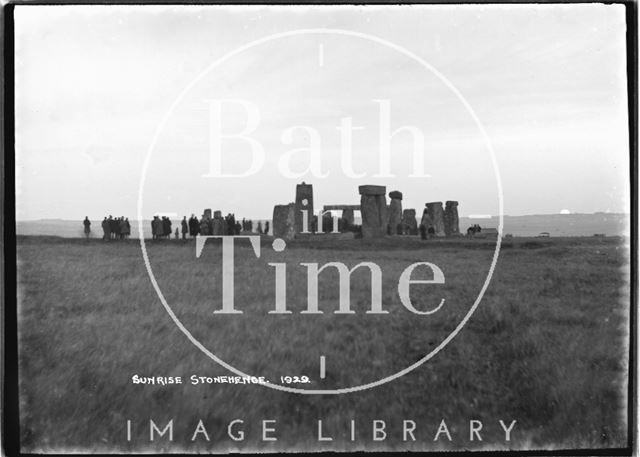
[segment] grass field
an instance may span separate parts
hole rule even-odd
[[[24,452],[226,451],[231,450],[411,450],[600,448],[626,446],[626,422],[629,322],[629,240],[618,238],[506,239],[486,295],[462,331],[433,359],[397,380],[365,391],[341,395],[299,395],[251,385],[190,385],[189,376],[231,375],[191,344],[165,311],[148,278],[138,242],[107,242],[21,236],[18,240],[18,312],[21,446]],[[212,314],[222,306],[220,287],[220,246],[208,241],[201,258],[195,257],[195,242],[148,243],[149,259],[162,291],[179,320],[206,348],[242,371],[274,381],[285,375],[307,375],[312,382],[299,388],[334,389],[372,382],[409,366],[431,351],[452,331],[471,306],[487,275],[494,245],[487,241],[425,242],[413,238],[375,241],[351,240],[339,244],[290,242],[284,252],[276,253],[265,239],[259,260],[246,242],[236,247],[235,303],[242,315]],[[337,272],[322,272],[318,300],[324,315],[301,315],[307,304],[306,270],[299,263],[340,261],[350,266],[367,260],[381,266],[385,315],[365,314],[370,305],[370,279],[365,270],[352,275],[351,303],[356,315],[338,315]],[[444,308],[428,317],[410,313],[401,303],[396,289],[401,272],[413,262],[432,262],[445,273],[446,284],[412,286],[411,302],[424,311],[446,298]],[[287,315],[267,314],[274,306],[274,271],[269,262],[287,263]],[[167,386],[132,384],[134,376],[182,376],[184,384]],[[149,418],[162,428],[173,418],[173,443],[165,436],[149,442]],[[245,441],[235,442],[227,436],[227,424],[234,419],[244,420]],[[276,419],[276,442],[262,442],[261,420]],[[372,420],[386,421],[386,441],[372,441]],[[415,442],[403,441],[402,420],[416,421]],[[469,439],[469,420],[483,421],[482,441]],[[497,422],[518,420],[508,443]],[[433,438],[444,418],[453,440]],[[191,439],[201,418],[211,439]],[[323,420],[324,434],[333,436],[332,442],[317,442],[317,419]],[[326,357],[326,379],[319,379],[319,357]],[[350,420],[356,420],[356,441],[350,441]],[[127,420],[132,420],[131,441],[127,441]]]

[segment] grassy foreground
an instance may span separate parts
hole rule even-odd
[[[171,320],[151,285],[137,241],[109,242],[21,236],[18,240],[18,314],[21,446],[23,452],[210,452],[239,451],[529,449],[625,447],[629,327],[629,240],[614,238],[506,239],[485,297],[462,331],[435,357],[401,378],[372,389],[341,395],[301,395],[253,385],[191,384],[188,377],[232,375],[195,347]],[[180,321],[206,348],[240,370],[276,382],[284,375],[308,375],[312,382],[299,388],[335,389],[373,382],[411,365],[439,345],[468,311],[484,282],[495,246],[486,241],[424,242],[413,238],[375,242],[353,240],[328,243],[291,242],[283,252],[274,252],[269,241],[264,239],[259,260],[246,242],[236,247],[235,303],[242,315],[214,315],[222,306],[220,287],[220,245],[208,243],[201,258],[195,259],[195,242],[148,243],[150,263],[165,297]],[[357,270],[352,276],[351,315],[334,314],[338,304],[337,272],[322,272],[319,290],[320,315],[304,315],[307,297],[306,271],[299,263],[340,261],[351,267],[362,261],[373,261],[382,268],[382,299],[387,315],[365,314],[371,299],[369,273]],[[432,262],[445,273],[446,285],[412,285],[411,300],[422,311],[447,298],[443,308],[431,316],[417,316],[402,306],[396,289],[401,272],[413,262]],[[287,315],[267,314],[274,306],[274,262],[287,263]],[[167,386],[133,384],[134,376],[181,376],[184,384]],[[162,429],[173,418],[173,442],[166,435],[149,441],[149,419]],[[228,423],[236,419],[243,420],[244,441],[235,441],[227,435]],[[276,441],[262,441],[262,420],[276,420]],[[385,420],[386,440],[372,440],[373,420]],[[415,421],[415,440],[403,440],[403,420]],[[481,440],[470,440],[470,420],[482,421]],[[517,421],[508,443],[498,421]],[[434,438],[443,419],[452,439]],[[319,357],[326,357],[326,379],[319,379]],[[192,440],[199,419],[204,423],[209,440],[202,433]],[[318,441],[318,419],[323,421],[323,433],[334,441]],[[355,441],[351,441],[351,420],[355,420]],[[127,441],[127,420],[131,420],[131,438]]]

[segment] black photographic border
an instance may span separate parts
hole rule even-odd
[[[6,0],[2,6],[2,18],[3,90],[0,100],[4,117],[0,129],[3,139],[3,148],[0,157],[0,178],[4,184],[2,188],[3,195],[0,204],[2,211],[1,231],[2,259],[0,263],[0,279],[2,315],[0,319],[2,374],[2,390],[0,397],[1,420],[0,439],[2,446],[1,452],[8,456],[36,455],[20,453],[19,396],[18,379],[16,239],[15,186],[14,51],[14,10],[16,5],[115,5],[120,6],[145,5],[283,5],[404,5],[409,4],[440,5],[480,4],[485,5],[508,4],[618,4],[625,6],[626,32],[626,66],[628,117],[630,208],[630,295],[629,318],[630,327],[627,414],[627,443],[625,447],[615,448],[504,451],[434,452],[420,452],[419,455],[483,455],[572,456],[622,456],[631,455],[638,449],[637,422],[638,414],[637,365],[638,323],[638,132],[638,6],[636,0],[594,1],[576,0],[554,1],[493,0],[489,1],[403,1],[399,2],[379,1],[284,1],[280,0],[251,2],[234,0],[226,1],[164,1],[153,0],[148,2],[99,0],[93,1],[56,0],[50,1]],[[366,455],[386,455],[375,451]],[[365,456],[364,452],[347,453]],[[322,452],[314,455],[338,454]]]

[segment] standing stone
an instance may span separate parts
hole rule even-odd
[[[431,226],[433,228],[435,236],[445,236],[444,215],[443,207],[441,202],[430,202],[425,205],[426,207],[423,213],[421,224],[425,226],[428,231]]]
[[[291,203],[286,205],[278,205],[274,206],[273,217],[273,236],[287,240],[290,240],[294,238],[296,233],[295,226],[295,211],[296,203]]]
[[[389,193],[390,200],[388,222],[389,227],[391,235],[398,235],[398,227],[402,221],[402,193],[398,191],[393,191]]]
[[[211,219],[212,217],[212,210],[209,208],[204,210],[204,215],[205,219]]]
[[[213,217],[216,218],[222,218],[222,212],[219,210],[215,210],[214,213]],[[211,213],[209,213],[209,217],[211,217]]]
[[[384,237],[387,232],[387,226],[388,220],[386,198],[386,186],[364,185],[359,187],[359,192],[361,196],[361,201],[360,208],[362,219],[362,232],[363,238],[371,238]]]
[[[402,223],[403,225],[410,235],[418,235],[418,230],[416,218],[416,213],[415,209],[404,209],[402,217]]]
[[[459,234],[459,220],[457,206],[458,208],[458,201],[446,201],[445,205],[444,218],[444,228],[446,236],[454,236]]]
[[[330,233],[333,231],[334,227],[333,221],[334,222],[331,212],[328,212],[322,215],[322,232],[325,233]],[[339,226],[338,229],[339,231]]]
[[[354,225],[355,218],[354,217],[354,210],[352,209],[344,209],[342,212],[342,220],[343,218],[345,222],[348,228]]]
[[[313,185],[303,182],[296,186],[295,213],[295,233],[301,233],[303,229],[303,215],[302,210],[307,210],[308,219],[307,220],[307,231],[311,231],[311,218],[314,214],[313,203]]]

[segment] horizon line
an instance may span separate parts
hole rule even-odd
[[[562,213],[558,212],[554,213],[543,213],[521,214],[517,215],[503,214],[503,217],[518,217],[541,216],[560,216],[583,215],[597,215],[601,214],[610,215],[625,215],[630,216],[630,212],[620,212],[596,211],[591,213],[583,212]],[[29,219],[15,219],[15,223],[22,222],[57,221],[82,221],[84,218],[71,219],[67,218],[59,218],[47,217],[49,218]],[[497,215],[471,214],[469,215],[460,215],[459,218],[476,219],[480,220],[485,219],[492,219],[500,217]],[[271,220],[272,217],[267,218],[261,217],[244,217],[244,219],[259,220]],[[122,216],[128,218],[131,221],[139,220],[134,217]],[[92,219],[96,220],[106,217],[104,216]],[[175,219],[181,219],[179,215]],[[417,213],[415,217],[420,217]],[[142,220],[152,220],[146,218]],[[185,215],[187,217],[191,216]]]

